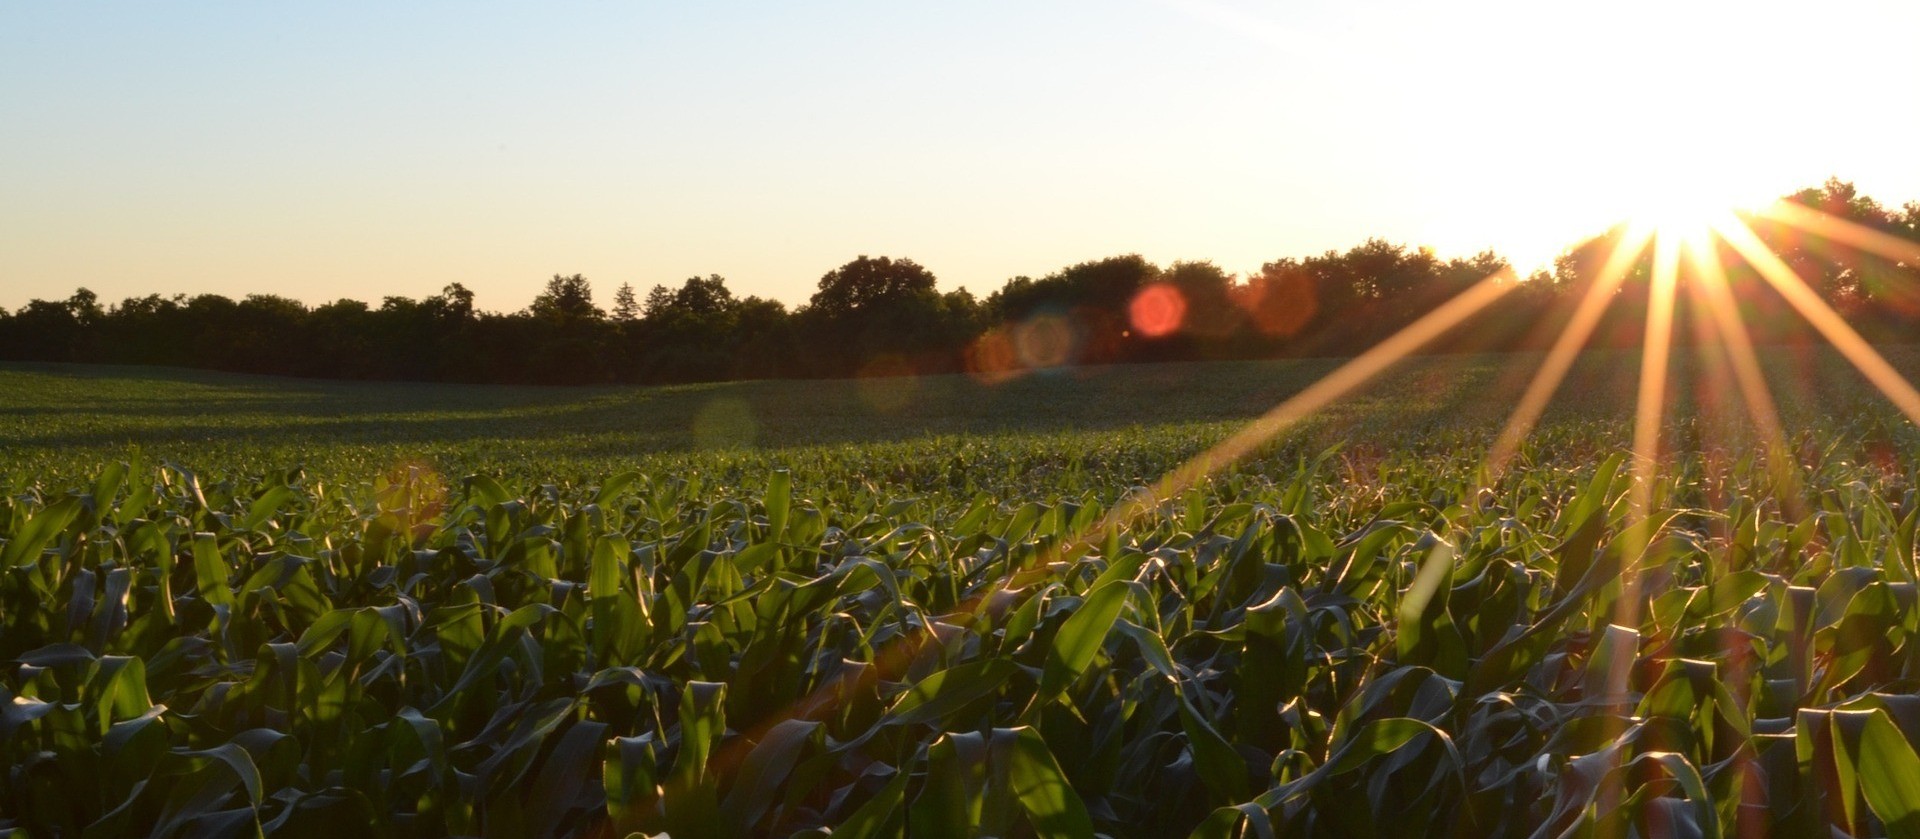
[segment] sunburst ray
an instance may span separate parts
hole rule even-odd
[[[1282,431],[1346,395],[1512,291],[1518,280],[1505,268],[1485,278],[1273,408],[1236,433],[1166,474],[1149,489],[1123,498],[1104,517],[1029,561],[1026,567],[953,607],[954,613],[977,609],[999,592],[1029,585],[1034,573],[1044,573],[1049,563],[1071,552],[1099,545],[1108,536],[1150,512],[1158,503],[1243,458]],[[933,637],[929,626],[919,633],[900,637],[874,653],[871,668],[851,669],[826,681],[805,697],[756,723],[749,735],[723,743],[711,762],[717,776],[735,771],[746,755],[744,744],[757,742],[774,726],[785,720],[811,718],[868,678],[894,678]]]
[[[1292,425],[1341,398],[1511,291],[1518,281],[1510,271],[1504,269],[1485,278],[1257,418],[1231,436],[1166,474],[1161,480],[1114,509],[1108,517],[1130,517],[1187,488],[1214,471],[1232,464]]]
[[[1799,468],[1790,455],[1776,403],[1761,367],[1751,336],[1739,314],[1726,272],[1710,242],[1703,242],[1687,249],[1694,281],[1688,284],[1689,289],[1705,308],[1716,338],[1727,357],[1750,418],[1763,443],[1771,472],[1783,504],[1790,510],[1797,508],[1800,491]]]
[[[1911,421],[1920,424],[1920,393],[1899,373],[1851,326],[1741,220],[1730,214],[1715,221],[1714,230],[1818,331]]]
[[[1793,201],[1781,200],[1758,210],[1755,215],[1786,224],[1812,234],[1915,267],[1920,269],[1920,244],[1857,223]]]
[[[1493,443],[1486,461],[1489,483],[1495,481],[1535,425],[1593,332],[1633,264],[1644,251],[1652,235],[1649,229],[1637,227],[1629,230],[1613,250],[1578,305],[1566,327],[1557,338]]]
[[[1625,548],[1622,555],[1621,594],[1615,605],[1614,624],[1635,628],[1639,621],[1639,592],[1637,566],[1654,536],[1650,519],[1654,482],[1657,475],[1672,343],[1672,332],[1679,263],[1679,238],[1659,235],[1655,241],[1652,283],[1650,287],[1632,443],[1633,461]]]

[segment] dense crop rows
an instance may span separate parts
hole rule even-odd
[[[1481,463],[1500,405],[1502,371],[1487,359],[1423,361],[1240,465],[1103,530],[1124,495],[1230,431],[1244,403],[1318,374],[1289,364],[1195,367],[1179,404],[1151,403],[1135,378],[1034,381],[1025,396],[947,379],[893,382],[924,401],[876,414],[870,385],[832,385],[818,413],[797,410],[782,385],[622,392],[355,389],[290,382],[0,371],[17,398],[0,423],[0,826],[35,835],[306,835],[372,825],[372,835],[914,835],[1397,835],[1914,835],[1920,817],[1915,584],[1914,431],[1825,364],[1773,363],[1803,476],[1797,491],[1777,488],[1707,390],[1685,386],[1651,504],[1659,529],[1645,554],[1632,546],[1619,371],[1633,359],[1592,355],[1513,469],[1488,487]],[[744,403],[788,448],[682,450],[714,399]],[[1623,578],[1641,582],[1633,619],[1619,618]],[[1033,406],[1014,416],[975,406],[997,397]]]
[[[1681,457],[1654,493],[1661,531],[1645,555],[1623,549],[1628,475],[1586,432],[1549,436],[1529,466],[1482,491],[1471,451],[1448,458],[1389,456],[1373,464],[1371,485],[1342,482],[1334,461],[1231,472],[1105,534],[1095,526],[1112,500],[1089,493],[1043,501],[917,499],[858,489],[796,493],[782,473],[750,493],[665,474],[625,474],[594,485],[512,484],[404,472],[357,491],[291,473],[263,481],[208,481],[181,469],[103,469],[85,492],[25,491],[0,507],[0,754],[0,821],[42,835],[312,834],[371,823],[378,835],[790,835],[831,828],[836,835],[1204,834],[1372,835],[1418,827],[1459,835],[1746,835],[1749,824],[1779,835],[1910,833],[1920,821],[1915,581],[1915,497],[1901,468],[1843,455],[1860,446],[1803,447],[1808,494],[1783,504],[1750,460]],[[1623,575],[1645,581],[1636,624],[1611,626]],[[1608,693],[1606,673],[1625,673],[1626,690]]]

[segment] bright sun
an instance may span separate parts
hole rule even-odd
[[[1667,239],[1689,247],[1704,245],[1711,239],[1713,229],[1755,199],[1749,168],[1741,165],[1739,157],[1720,151],[1711,137],[1698,134],[1678,134],[1663,142],[1649,141],[1614,161],[1613,173],[1618,190],[1614,203],[1630,224],[1661,239]]]
[[[1708,236],[1715,221],[1726,215],[1735,206],[1723,193],[1717,194],[1712,190],[1688,188],[1684,183],[1677,188],[1665,189],[1648,196],[1628,221],[1634,225],[1663,238],[1673,238],[1685,243],[1697,243]]]

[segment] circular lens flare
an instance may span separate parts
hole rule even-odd
[[[1134,330],[1149,338],[1156,338],[1168,335],[1179,329],[1184,319],[1187,308],[1185,298],[1177,288],[1165,283],[1157,283],[1145,287],[1135,295],[1129,306],[1129,318]]]
[[[1073,325],[1061,316],[1044,314],[1035,316],[1019,325],[1014,331],[1012,342],[1019,361],[1026,367],[1036,369],[1060,366],[1070,363],[1074,360],[1078,343]]]

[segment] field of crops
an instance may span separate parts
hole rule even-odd
[[[373,835],[748,836],[1920,836],[1920,565],[1916,565],[1918,433],[1824,354],[1768,352],[1800,479],[1782,483],[1743,431],[1736,402],[1682,367],[1647,539],[1634,538],[1627,458],[1635,357],[1589,355],[1511,470],[1492,476],[1482,462],[1526,358],[1425,358],[1192,488],[1135,508],[1132,494],[1332,367],[1317,361],[1118,368],[990,385],[962,378],[739,384],[659,390],[557,390],[326,384],[132,369],[0,367],[0,830],[35,836]],[[1889,353],[1910,374],[1920,354]]]

